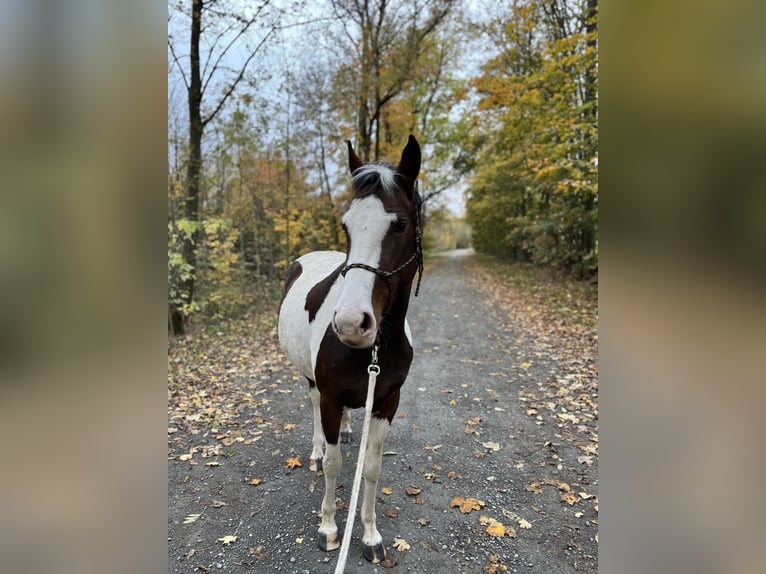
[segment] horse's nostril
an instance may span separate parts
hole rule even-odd
[[[372,326],[373,322],[372,323],[372,318],[368,313],[364,313],[362,321],[360,325],[360,329],[364,332],[368,331]]]

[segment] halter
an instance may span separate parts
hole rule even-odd
[[[418,266],[418,279],[416,287],[415,296],[418,296],[423,270],[422,242],[419,221],[416,224],[415,250],[412,256],[404,263],[395,269],[390,271],[385,271],[375,267],[362,263],[354,263],[344,266],[340,273],[344,278],[348,270],[357,268],[366,270],[384,278],[389,289],[391,291],[390,277],[401,271],[409,265],[413,260],[417,260]]]

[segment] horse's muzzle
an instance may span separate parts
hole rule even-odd
[[[335,312],[332,322],[332,327],[341,342],[348,346],[356,348],[369,348],[374,344],[377,333],[377,322],[372,314],[358,309],[345,309],[341,308]]]

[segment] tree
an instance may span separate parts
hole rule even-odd
[[[332,0],[333,9],[343,26],[344,32],[352,47],[351,57],[338,72],[339,84],[348,83],[344,78],[349,78],[354,96],[356,123],[356,150],[363,161],[377,161],[383,154],[381,148],[384,141],[394,144],[391,130],[381,130],[385,106],[393,104],[394,99],[402,94],[408,84],[416,78],[417,65],[422,55],[426,40],[447,17],[454,0],[435,0],[431,2],[393,2],[389,0]],[[405,13],[405,5],[410,11]]]
[[[480,96],[480,108],[476,122],[484,132],[476,138],[477,157],[468,204],[468,218],[474,229],[473,237],[477,248],[518,259],[556,267],[583,278],[597,273],[597,5],[596,1],[528,0],[514,3],[510,15],[492,20],[485,30],[499,47],[499,54],[485,63],[474,85]]]
[[[244,77],[251,62],[277,28],[277,23],[267,11],[271,0],[262,0],[249,10],[245,10],[242,5],[228,5],[222,0],[191,0],[190,12],[185,12],[181,3],[172,7],[169,21],[168,48],[173,62],[185,86],[188,106],[188,153],[182,200],[184,222],[180,236],[180,255],[185,272],[178,276],[177,295],[169,300],[169,327],[173,333],[184,333],[189,306],[193,300],[196,269],[196,247],[200,238],[200,202],[203,161],[202,145],[205,128],[222,110]],[[170,26],[173,15],[188,19],[189,39],[188,58],[180,56],[176,40],[181,28]],[[245,58],[232,70],[229,57],[233,49],[245,41],[258,26],[260,33],[254,43],[247,45]],[[203,34],[205,35],[207,48],[203,65],[201,50]],[[218,94],[213,98],[211,91]]]

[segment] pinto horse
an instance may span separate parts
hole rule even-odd
[[[280,307],[278,331],[280,343],[293,364],[307,378],[314,419],[310,470],[324,470],[325,486],[317,544],[324,551],[336,550],[340,545],[335,516],[335,490],[342,459],[338,442],[349,442],[352,436],[348,410],[365,406],[369,366],[375,353],[379,368],[363,468],[365,485],[361,509],[363,555],[369,562],[378,563],[387,555],[376,524],[375,501],[385,437],[399,404],[400,390],[407,376],[413,355],[412,337],[406,318],[414,275],[418,272],[418,288],[423,266],[420,225],[420,199],[416,186],[421,160],[420,145],[411,134],[397,166],[383,163],[362,163],[347,141],[353,198],[341,222],[347,238],[347,253],[332,251],[311,252],[294,261],[286,273],[284,298]]]

